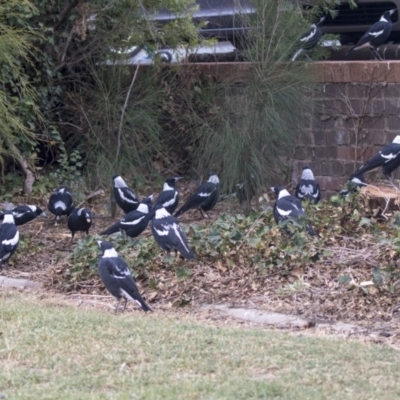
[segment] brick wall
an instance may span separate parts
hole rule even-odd
[[[303,166],[308,164],[313,170],[325,197],[335,194],[346,181],[349,175],[366,160],[394,138],[400,131],[400,62],[392,61],[386,62],[352,61],[350,62],[320,62],[313,64],[320,82],[315,94],[314,108],[308,117],[308,138],[306,142],[303,138],[296,149],[293,167],[293,184],[297,183]],[[380,179],[382,174],[378,170],[374,175]],[[366,174],[367,180],[372,179]]]

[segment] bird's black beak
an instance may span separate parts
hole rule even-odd
[[[47,214],[44,212],[43,212],[40,214],[43,218],[47,218]]]
[[[270,187],[271,192],[272,191],[275,191],[275,187]]]
[[[174,177],[176,183],[178,181],[184,178],[182,177],[175,177],[175,179]]]
[[[393,9],[389,11],[390,15],[394,14],[397,10],[398,9]]]

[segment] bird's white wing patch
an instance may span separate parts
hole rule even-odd
[[[396,158],[399,154],[400,153],[391,153],[387,155],[385,155],[381,153],[381,157],[385,158],[386,159],[385,163],[392,160],[392,159]]]
[[[277,207],[276,208],[276,209],[281,216],[287,216],[291,214],[292,212],[292,210],[290,210],[286,211],[281,209]]]
[[[313,26],[313,30],[311,31],[309,35],[305,36],[304,36],[299,40],[302,42],[307,42],[315,35],[316,31],[316,26]]]
[[[19,213],[13,212],[14,219],[15,218],[20,218],[24,215],[26,214],[24,213]]]
[[[124,192],[120,188],[118,189],[121,199],[129,203],[134,204],[138,202],[136,198],[132,192],[128,192],[128,196],[130,197],[125,196]]]
[[[183,241],[182,233],[183,233],[180,228],[178,224],[174,223],[172,226],[172,228],[174,231],[177,237],[181,243],[188,252],[190,252],[190,250],[186,245],[184,239]]]
[[[130,270],[124,266],[119,267],[119,266],[116,265],[115,268],[118,274],[112,274],[111,276],[117,279],[124,279],[129,276],[131,276]]]
[[[164,204],[162,204],[164,208],[174,204],[176,200],[177,194],[177,192],[175,192],[174,197],[168,201],[163,203]]]
[[[37,210],[37,207],[33,205],[29,205],[27,206],[31,209],[29,210],[33,210],[31,211],[34,212]]]
[[[10,245],[14,246],[18,243],[19,239],[19,231],[17,231],[14,237],[10,239],[4,240],[2,242],[3,245]]]
[[[171,225],[162,225],[162,228],[166,229],[164,230],[159,230],[155,228],[154,229],[159,236],[166,236],[168,235],[171,228]]]
[[[313,193],[313,186],[311,185],[303,185],[300,187],[300,191],[301,189],[302,194],[307,195],[312,195]]]
[[[56,208],[61,208],[62,210],[66,210],[66,208],[67,208],[65,203],[64,202],[59,200],[60,201],[57,201],[54,205],[55,208],[58,209]]]
[[[375,37],[379,36],[380,35],[385,31],[383,30],[375,32],[369,32],[368,35]]]
[[[143,216],[135,220],[131,221],[120,221],[121,226],[122,225],[126,225],[130,226],[130,225],[134,226],[132,225],[137,225],[139,222],[145,218],[145,216]]]
[[[212,194],[209,192],[201,192],[197,194],[201,197],[208,197]]]

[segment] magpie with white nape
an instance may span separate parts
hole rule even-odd
[[[87,236],[89,234],[89,230],[92,224],[93,218],[92,212],[86,208],[75,208],[70,214],[67,221],[67,225],[72,234],[71,241],[73,240],[76,231],[81,231],[85,232]]]
[[[113,178],[113,191],[115,199],[117,204],[124,212],[126,214],[132,211],[136,210],[139,205],[139,201],[136,196],[134,192],[129,188],[121,176],[115,175]]]
[[[347,196],[348,194],[357,192],[358,189],[367,185],[365,181],[364,177],[362,173],[360,173],[347,181],[345,186],[346,188],[341,190],[340,193],[341,196]]]
[[[55,190],[51,195],[48,204],[48,209],[51,213],[55,215],[55,218],[53,222],[59,222],[61,215],[69,215],[72,210],[74,209],[73,200],[72,196],[71,191],[67,186],[61,186]]]
[[[393,181],[392,173],[400,164],[400,135],[398,135],[394,138],[393,142],[383,147],[377,154],[372,157],[363,165],[349,177],[349,180],[352,180],[353,178],[379,167],[382,166],[382,171],[385,176],[394,187],[396,187]]]
[[[180,199],[179,193],[176,187],[176,182],[182,179],[182,177],[171,177],[166,179],[163,186],[163,190],[158,197],[155,204],[154,209],[160,208],[164,208],[171,214],[173,214],[177,207]]]
[[[347,52],[346,56],[350,54],[352,51],[367,47],[369,48],[375,60],[383,60],[378,51],[378,47],[385,43],[391,34],[392,28],[391,15],[397,11],[397,8],[384,12],[379,21],[372,25],[367,31],[351,49]]]
[[[11,209],[14,219],[15,225],[18,226],[23,225],[35,219],[36,217],[41,216],[47,219],[47,215],[43,212],[41,208],[33,205],[20,205]],[[4,212],[0,212],[0,220],[3,220],[4,216]]]
[[[204,219],[204,213],[212,209],[215,205],[218,199],[219,195],[219,179],[217,175],[213,172],[211,172],[208,181],[201,184],[196,191],[176,213],[174,217],[178,217],[185,212],[191,209],[198,209]]]
[[[156,209],[154,218],[152,219],[151,228],[155,240],[161,248],[169,253],[173,250],[178,251],[185,259],[189,260],[195,258],[195,257],[189,247],[187,239],[179,224],[177,219],[173,216],[164,208]]]
[[[281,186],[271,187],[271,189],[275,194],[276,198],[276,202],[274,206],[273,211],[275,221],[278,225],[287,223],[291,221],[294,222],[304,220],[307,218],[303,208],[301,202],[297,197],[291,196],[285,188]],[[306,228],[307,232],[311,235],[316,235],[316,234],[312,227],[307,223]],[[284,226],[284,230],[289,234],[290,233],[286,226]]]
[[[300,200],[308,200],[314,204],[315,204],[319,201],[321,197],[319,184],[316,181],[313,173],[309,166],[304,166],[300,180],[296,187],[295,196]]]
[[[151,203],[153,196],[152,194],[151,196],[144,198],[136,210],[132,211],[127,214],[119,221],[99,234],[104,236],[120,234],[123,230],[128,237],[134,238],[140,235],[146,228],[151,217],[150,210],[151,212]]]
[[[102,256],[99,260],[98,264],[99,274],[102,281],[107,290],[118,300],[115,309],[116,314],[119,308],[122,297],[125,301],[123,312],[125,311],[128,299],[135,302],[146,312],[152,310],[146,303],[140,294],[137,286],[132,276],[129,268],[127,264],[118,254],[109,241],[97,241],[102,251]]]
[[[0,227],[0,270],[2,269],[2,265],[7,262],[17,249],[19,241],[19,232],[15,224],[13,214],[11,210],[9,210],[4,213],[3,223]]]
[[[310,26],[309,30],[302,35],[299,40],[297,44],[296,48],[298,48],[291,60],[293,63],[299,55],[304,52],[305,56],[311,61],[310,57],[308,56],[307,51],[311,50],[316,47],[322,36],[323,32],[320,27],[325,19],[325,17],[321,17],[318,23],[314,23]]]

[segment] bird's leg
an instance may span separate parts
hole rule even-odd
[[[308,52],[304,52],[305,57],[306,57],[309,62],[312,62],[312,60],[308,54],[306,53]]]
[[[74,236],[74,232],[72,232],[71,240],[70,241],[70,246],[72,244]]]
[[[398,189],[398,188],[395,184],[393,179],[392,174],[388,174],[386,175],[385,175],[391,185],[396,189]]]
[[[372,51],[374,55],[376,60],[380,60],[383,61],[383,58],[382,58],[377,50],[378,49],[372,48],[371,47],[371,51]]]
[[[121,300],[121,299],[120,297],[116,305],[115,309],[115,313],[119,312],[118,311]]]
[[[124,298],[125,302],[123,312],[125,312],[127,305],[127,303],[128,299],[126,298]]]
[[[205,217],[204,215],[206,214],[202,212],[204,211],[201,210],[201,208],[198,208],[199,211],[203,220]]]

